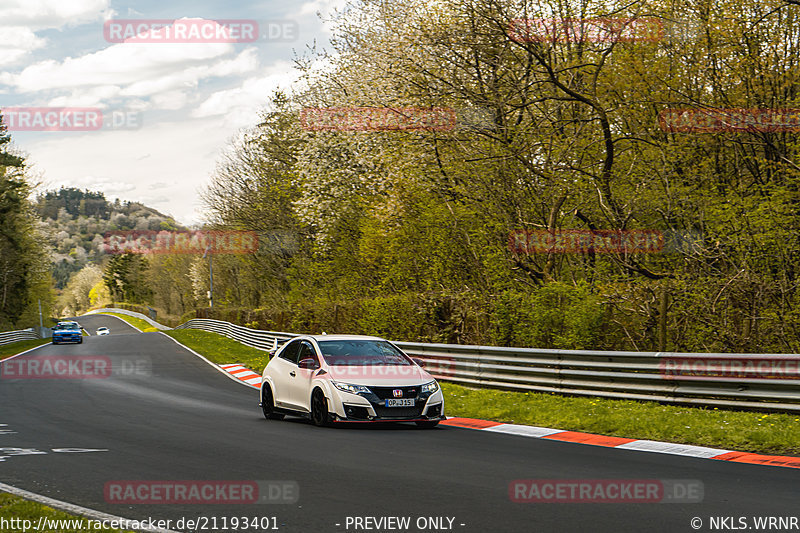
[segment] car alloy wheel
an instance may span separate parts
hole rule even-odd
[[[315,426],[325,426],[329,424],[330,420],[330,416],[328,410],[327,402],[324,395],[320,389],[315,389],[315,390],[312,396],[311,405],[311,419]]]
[[[261,404],[264,417],[269,420],[281,420],[285,417],[283,414],[275,412],[275,409],[273,397],[269,384],[265,383],[262,386],[262,400]]]

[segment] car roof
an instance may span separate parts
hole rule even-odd
[[[330,335],[303,335],[302,338],[310,338],[316,341],[350,340],[365,340],[386,341],[386,339],[380,337],[363,335],[355,335],[335,334]]]

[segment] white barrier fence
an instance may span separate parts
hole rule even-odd
[[[192,319],[174,329],[199,329],[214,332],[230,338],[248,346],[267,351],[271,350],[273,346],[282,344],[297,334],[251,329],[228,322],[208,319]]]
[[[28,328],[30,329],[5,332],[0,332],[0,345],[7,344],[24,340],[33,340],[41,338],[33,328]]]
[[[159,323],[153,320],[149,317],[140,313],[118,308],[100,308],[87,312],[86,314],[104,313],[102,312],[122,314],[144,320],[154,327],[160,330],[168,330],[172,328]]]

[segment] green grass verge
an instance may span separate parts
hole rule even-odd
[[[45,339],[25,340],[3,345],[0,345],[0,360],[7,358],[37,346],[49,343],[50,339]]]
[[[552,394],[515,392],[471,388],[445,383],[441,385],[445,395],[446,415],[475,418],[637,439],[645,439],[697,445],[741,451],[790,455],[800,455],[800,415],[776,414],[674,406],[648,402],[560,396]]]
[[[108,315],[117,317],[125,321],[129,324],[143,331],[149,329],[152,331],[157,331],[157,329],[153,328],[149,323],[144,320],[139,318],[121,314],[108,312],[101,313],[96,313],[102,315]]]
[[[269,359],[268,353],[242,344],[219,334],[195,329],[167,330],[163,332],[215,363],[220,364],[240,364],[260,374]]]
[[[20,521],[30,520],[30,528],[3,528],[3,532],[16,533],[31,532],[38,525],[41,516],[50,521],[50,527],[44,527],[38,531],[42,533],[84,533],[88,531],[121,532],[117,529],[94,529],[90,527],[87,519],[56,510],[36,502],[26,500],[13,494],[0,493],[0,517],[8,521],[15,519],[11,524],[26,525]],[[53,524],[53,520],[70,521]],[[74,520],[81,520],[80,524],[76,524]]]
[[[474,418],[637,439],[644,439],[696,445],[742,451],[788,455],[800,455],[800,415],[762,413],[663,405],[658,403],[607,399],[591,397],[569,397],[552,394],[516,392],[471,388],[448,383],[442,383],[447,415]],[[226,337],[206,331],[185,329],[164,332],[216,363],[239,363],[259,374],[269,359],[266,353],[243,345]]]

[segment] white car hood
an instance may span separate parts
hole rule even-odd
[[[434,378],[421,368],[415,365],[403,366],[388,365],[354,366],[333,365],[326,368],[331,378],[337,381],[358,385],[373,386],[407,386],[420,385],[434,380]]]

